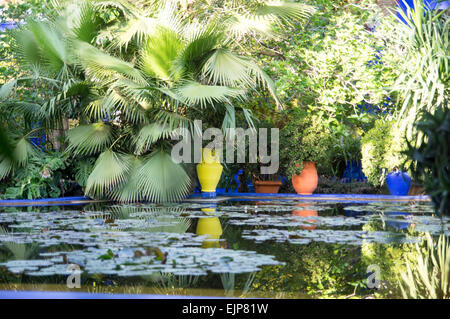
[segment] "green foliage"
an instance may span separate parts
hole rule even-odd
[[[392,29],[381,25],[373,32],[367,31],[367,25],[371,25],[379,19],[380,9],[370,1],[362,1],[357,5],[343,1],[330,1],[312,0],[307,3],[317,6],[318,10],[304,26],[294,25],[280,41],[265,44],[267,50],[255,52],[265,55],[266,68],[276,80],[278,93],[282,102],[287,105],[313,108],[322,112],[324,116],[329,118],[333,130],[343,126],[346,130],[359,127],[359,133],[372,121],[372,117],[359,109],[360,104],[368,103],[382,107],[389,92],[389,86],[394,83],[396,75],[394,71],[395,63],[378,63],[378,58],[391,52],[384,52],[383,48],[392,41]],[[390,17],[384,17],[381,23],[389,24],[385,20],[394,20]],[[266,113],[271,109],[260,111]]]
[[[255,61],[234,51],[240,40],[247,32],[234,32],[242,20],[230,18],[233,14],[214,9],[215,14],[193,21],[183,14],[176,2],[159,1],[135,4],[127,1],[54,1],[54,9],[44,20],[30,19],[25,27],[14,33],[15,51],[21,65],[34,77],[23,77],[10,82],[1,88],[4,102],[11,94],[15,98],[3,103],[3,108],[12,107],[21,115],[30,114],[30,121],[42,121],[46,129],[58,129],[66,131],[69,117],[76,126],[67,132],[68,152],[78,155],[92,156],[97,159],[94,168],[89,161],[76,166],[75,177],[87,194],[96,197],[107,197],[122,201],[148,200],[163,201],[179,200],[189,192],[191,178],[183,166],[173,163],[169,155],[172,144],[170,136],[176,128],[188,128],[192,132],[199,129],[193,123],[193,116],[209,108],[213,117],[223,116],[222,128],[234,127],[236,115],[234,103],[243,101],[247,91],[266,87],[279,105],[274,84]],[[288,19],[308,16],[308,6],[288,3],[275,6],[263,2],[252,8],[255,17],[253,25],[279,26]],[[29,85],[30,81],[51,88],[37,99],[37,103],[24,105],[13,93],[22,84]],[[251,112],[240,105],[244,118],[253,126]],[[219,28],[218,17],[227,17]],[[9,170],[4,164],[1,170],[7,174]],[[254,19],[247,11],[245,19]]]
[[[414,177],[418,180],[423,182],[427,192],[431,197],[437,211],[441,214],[450,214],[450,149],[449,145],[450,135],[450,110],[447,103],[436,109],[434,115],[428,112],[423,113],[416,124],[418,135],[415,144],[408,141],[408,150],[405,152],[412,161],[410,167]]]
[[[402,294],[404,298],[424,299],[450,299],[450,245],[448,239],[445,235],[440,235],[436,245],[430,234],[426,233],[426,246],[424,250],[416,243],[417,259],[412,262],[406,259],[406,271],[402,273],[399,282],[401,288]]]
[[[402,169],[405,165],[407,158],[402,153],[406,148],[405,128],[403,127],[408,123],[404,121],[400,122],[390,121],[387,119],[380,119],[375,122],[375,126],[362,137],[362,165],[363,171],[369,182],[376,187],[383,185],[386,175],[394,169]]]
[[[280,166],[285,172],[287,176],[291,176],[295,174],[300,174],[303,169],[303,161],[312,161],[316,163],[319,172],[329,169],[332,157],[332,151],[335,141],[326,119],[317,115],[309,113],[300,109],[291,109],[286,115],[289,119],[288,124],[280,130]]]
[[[447,10],[424,10],[423,0],[414,0],[415,6],[415,10],[408,9],[408,15],[403,13],[403,18],[407,21],[408,25],[399,24],[397,38],[401,39],[407,53],[403,62],[398,65],[399,75],[394,86],[394,90],[398,92],[402,98],[403,104],[399,115],[400,117],[407,116],[409,112],[413,113],[417,115],[422,110],[426,110],[433,113],[438,106],[450,95],[449,83],[450,79],[449,64],[450,36],[449,38],[450,22]]]
[[[316,298],[335,298],[353,294],[360,288],[364,286],[365,275],[365,270],[358,261],[360,257],[359,247],[350,247],[338,244],[327,244],[316,242],[310,244],[297,247],[290,245],[278,245],[275,251],[270,251],[270,254],[274,254],[278,260],[286,261],[289,264],[285,266],[276,266],[266,267],[256,274],[252,287],[254,289],[266,293],[273,293],[277,296],[301,298],[309,297]],[[299,291],[306,292],[307,295],[298,295]]]
[[[35,153],[28,158],[26,167],[16,167],[13,175],[5,181],[1,188],[3,195],[2,197],[6,199],[33,199],[55,197],[59,197],[69,190],[72,185],[65,169],[69,159],[64,155],[60,153]]]

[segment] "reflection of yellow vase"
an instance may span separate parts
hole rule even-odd
[[[208,217],[206,218],[200,218],[198,221],[196,232],[197,235],[209,235],[209,238],[214,239],[219,239],[222,234],[222,229],[220,221],[218,217]]]
[[[211,149],[204,148],[202,151],[202,162],[197,165],[197,170],[198,178],[202,188],[202,192],[215,192],[221,176],[223,169],[222,165],[220,163],[220,159],[219,154],[214,154]]]
[[[202,243],[202,248],[216,248],[220,247],[219,240],[223,232],[220,221],[218,217],[208,217],[206,218],[201,218],[198,220],[196,232],[197,235],[207,235],[210,237]]]

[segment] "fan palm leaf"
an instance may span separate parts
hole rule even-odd
[[[0,156],[0,180],[8,176],[14,168],[14,167],[18,166],[22,167],[26,165],[30,157],[37,154],[37,151],[34,146],[30,143],[26,137],[21,137],[15,144],[13,148],[11,156]]]
[[[108,149],[99,155],[93,170],[89,176],[86,185],[86,194],[94,196],[94,197],[103,195],[109,192],[113,188],[126,181],[131,168],[131,162],[132,156],[115,152]]]
[[[139,172],[139,182],[138,184],[147,199],[157,202],[167,202],[180,200],[187,195],[191,184],[190,178],[182,166],[173,162],[170,155],[162,150],[155,150],[144,160],[143,165]]]
[[[112,142],[113,136],[113,131],[111,125],[108,125],[102,122],[92,124],[88,125],[81,125],[74,128],[68,131],[67,136],[70,144],[68,150],[70,152],[74,152],[74,154],[88,155],[92,155],[101,152],[107,148]]]
[[[138,83],[146,85],[146,82],[141,73],[136,69],[135,69],[133,64],[112,56],[100,50],[95,47],[84,42],[77,41],[75,45],[75,49],[81,65],[85,68],[87,73],[91,75],[93,79],[100,82],[105,81],[110,82],[115,80],[115,78],[122,75],[133,80]]]
[[[245,93],[244,89],[238,89],[220,85],[206,85],[196,82],[190,81],[176,89],[177,93],[186,104],[194,106],[196,105],[200,105],[200,107],[212,106],[216,103],[229,103],[231,99],[240,97],[244,97]]]
[[[0,158],[0,180],[1,180],[8,176],[12,170],[14,166],[14,163],[12,159],[5,156],[7,154],[2,154],[2,155]]]
[[[205,26],[197,24],[191,24],[186,27],[183,37],[187,43],[178,57],[176,61],[176,72],[182,72],[190,75],[194,78],[200,76],[203,65],[214,52],[214,50],[224,44],[225,36],[222,30],[218,27],[216,22],[214,21]]]
[[[75,38],[84,42],[91,43],[97,34],[99,28],[100,20],[96,13],[95,7],[92,5],[91,1],[83,0],[77,2],[75,7],[76,9],[69,13],[69,19],[66,19],[72,24],[68,26],[71,30]]]
[[[255,82],[251,76],[250,61],[235,54],[228,49],[224,48],[217,48],[215,51],[203,66],[203,72],[205,77],[213,84],[218,84],[228,86],[237,86],[241,84],[248,86],[252,86]]]
[[[134,18],[129,20],[125,25],[120,27],[119,31],[117,33],[115,38],[112,43],[112,47],[123,48],[126,50],[130,42],[135,41],[138,46],[142,45],[145,39],[153,35],[158,28],[158,21],[154,18],[142,16],[138,16]]]
[[[162,138],[165,139],[169,137],[173,129],[168,126],[165,126],[158,123],[151,123],[141,128],[138,134],[135,139],[136,149],[136,154],[141,154],[149,150],[150,146]]]
[[[281,22],[289,22],[295,19],[300,21],[305,19],[311,16],[315,11],[314,7],[301,3],[290,2],[284,1],[267,1],[257,8],[254,13],[257,16],[262,17],[266,17],[269,19],[273,19],[278,20]]]
[[[241,14],[235,10],[231,10],[231,17],[226,22],[231,35],[241,37],[250,34],[256,33],[271,37],[275,35],[273,28],[273,24],[291,23],[294,20],[301,21],[312,15],[315,11],[314,7],[305,4],[283,1],[263,1],[263,2],[256,4],[256,8],[249,8],[245,14]]]
[[[147,75],[154,77],[163,81],[177,81],[179,78],[179,74],[174,74],[174,62],[184,45],[178,34],[171,30],[164,28],[159,28],[157,33],[149,38],[141,53],[140,69]]]
[[[142,161],[139,157],[135,157],[130,160],[131,167],[125,182],[118,187],[114,188],[109,195],[110,198],[116,201],[123,202],[137,202],[143,200],[143,192],[140,186],[139,181],[139,177],[140,171],[142,167]]]
[[[44,22],[39,21],[29,21],[25,31],[20,31],[16,39],[17,40],[19,56],[25,65],[36,67],[44,73],[54,75],[58,78],[67,77],[67,66],[71,63],[70,56],[67,48],[67,44],[61,32],[55,25],[48,21]]]

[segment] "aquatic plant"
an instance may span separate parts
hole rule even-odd
[[[440,236],[436,244],[431,235],[427,232],[425,248],[416,243],[417,259],[412,261],[406,260],[406,271],[401,274],[399,281],[402,294],[404,298],[435,299],[450,299],[450,243],[448,237],[444,235]]]

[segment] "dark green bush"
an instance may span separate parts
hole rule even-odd
[[[438,212],[442,214],[450,214],[450,147],[449,143],[450,139],[450,109],[447,102],[435,111],[434,115],[428,112],[424,112],[416,125],[418,132],[417,141],[414,146],[408,140],[408,157],[412,159],[411,168],[414,178],[424,183],[427,194],[429,194]]]

